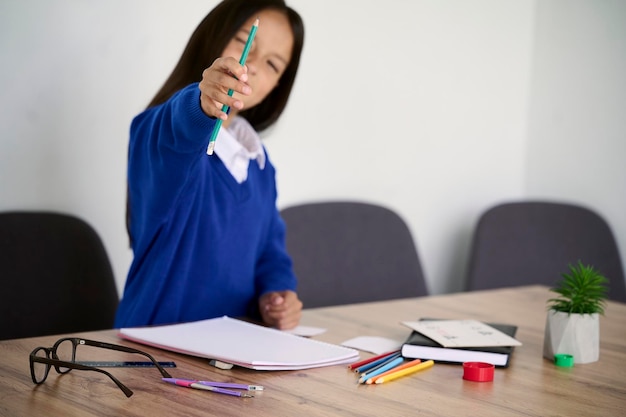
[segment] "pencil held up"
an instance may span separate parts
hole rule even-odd
[[[246,60],[252,45],[259,23],[259,19],[257,18],[254,23],[250,31],[239,62],[242,66],[245,65]],[[207,155],[212,155],[214,151],[215,143],[217,136],[222,125],[222,120],[218,118],[215,125],[210,138],[209,143],[207,150]],[[229,109],[228,105],[224,104],[222,107],[222,112],[228,113]],[[233,89],[228,89],[228,96],[232,97],[233,93]]]

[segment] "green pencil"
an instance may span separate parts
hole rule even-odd
[[[247,40],[242,53],[239,63],[243,66],[245,63],[254,39],[259,23],[259,19],[257,18],[254,23],[251,29]],[[222,119],[217,119],[214,129],[211,135],[207,152],[208,155],[212,155],[214,150],[216,138],[222,124]],[[224,104],[221,110],[225,113],[228,111],[229,107],[228,105]],[[228,95],[232,97],[233,93],[233,89],[229,89]]]

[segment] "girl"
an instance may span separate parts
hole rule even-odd
[[[268,325],[283,329],[298,325],[302,307],[296,293],[296,281],[284,243],[285,227],[276,207],[275,171],[256,133],[274,124],[285,108],[296,75],[305,33],[301,17],[281,0],[224,0],[204,18],[192,35],[175,69],[144,112],[132,121],[129,145],[127,225],[134,256],[116,318],[116,327],[125,327],[191,321],[222,316],[261,318]],[[238,63],[253,22],[258,18],[260,23],[245,66]],[[207,155],[207,146],[218,117],[222,120],[213,155]],[[230,106],[229,115],[221,111],[223,104]],[[227,93],[230,88],[234,93],[231,98]]]

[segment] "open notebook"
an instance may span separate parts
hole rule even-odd
[[[133,341],[163,349],[205,358],[213,359],[256,370],[295,370],[350,363],[360,359],[356,350],[294,335],[274,329],[261,326],[224,316],[220,318],[210,319],[187,323],[139,328],[122,328],[119,332],[120,337]]]

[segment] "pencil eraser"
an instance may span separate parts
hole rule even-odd
[[[232,368],[233,366],[233,364],[228,363],[217,360],[211,360],[209,364],[219,369],[228,370]]]
[[[494,371],[495,367],[493,364],[482,362],[464,362],[463,365],[464,372],[463,379],[471,381],[480,382],[488,382],[493,381],[494,375]]]

